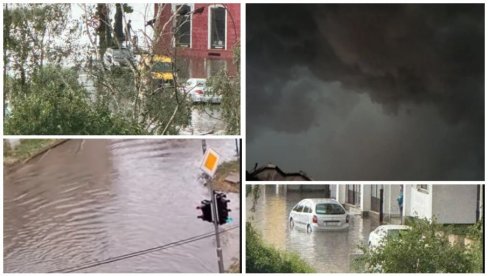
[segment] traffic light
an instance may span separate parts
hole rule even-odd
[[[217,193],[215,196],[217,204],[218,218],[218,223],[221,225],[227,223],[228,217],[228,212],[232,211],[231,210],[227,208],[227,204],[231,201],[226,199],[226,195],[222,193]]]
[[[211,203],[209,200],[203,200],[202,202],[201,200],[201,205],[196,208],[202,210],[202,215],[200,216],[198,216],[198,218],[204,220],[204,221],[213,222],[212,218]]]

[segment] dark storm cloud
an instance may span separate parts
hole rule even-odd
[[[447,120],[454,122],[464,118],[482,118],[483,93],[484,61],[484,9],[483,5],[452,5],[248,5],[248,24],[247,35],[249,90],[252,95],[249,106],[250,115],[261,113],[253,111],[254,106],[267,105],[277,98],[282,86],[293,73],[291,69],[294,65],[305,65],[318,77],[324,80],[340,80],[345,87],[367,92],[374,101],[386,105],[385,109],[395,113],[402,102],[432,102],[438,105]],[[278,85],[272,85],[273,92],[262,93],[263,83],[278,81]]]
[[[355,95],[366,95],[369,100],[381,106],[383,114],[397,118],[396,124],[401,124],[409,120],[408,116],[419,118],[419,107],[432,110],[429,114],[438,114],[437,120],[419,120],[428,129],[437,129],[441,123],[450,146],[449,156],[440,161],[441,151],[448,148],[432,149],[433,162],[446,163],[464,153],[474,156],[469,163],[473,170],[480,170],[484,162],[483,148],[484,134],[484,5],[421,5],[261,5],[247,5],[247,131],[251,150],[258,147],[261,133],[273,131],[285,135],[287,139],[294,140],[289,135],[302,135],[323,134],[324,128],[337,130],[337,135],[347,135],[339,131],[355,116],[346,114],[354,111],[359,100]],[[354,148],[358,142],[342,136],[342,140],[322,147]],[[434,169],[439,174],[446,168],[458,165],[454,170],[464,171],[458,160]],[[385,153],[377,153],[383,160],[390,160],[396,157]],[[330,120],[330,116],[338,115],[339,109],[344,120]],[[378,151],[388,141],[378,137]],[[425,132],[417,144],[425,143],[429,135]],[[342,93],[330,93],[331,83],[336,83],[334,89]],[[416,151],[412,144],[405,147],[405,151]],[[432,139],[442,143],[443,139],[432,134]],[[459,128],[470,138],[459,135]],[[399,136],[389,137],[403,143]],[[412,124],[411,134],[416,135],[415,128]],[[359,131],[347,134],[362,135]],[[403,156],[409,152],[397,152]]]

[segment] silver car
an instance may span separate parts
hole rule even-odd
[[[128,67],[132,64],[136,64],[136,60],[130,49],[125,48],[115,49],[110,48],[105,51],[103,62],[106,66],[111,67],[115,66],[116,67]]]
[[[292,208],[289,217],[289,222],[290,228],[298,227],[304,229],[309,233],[316,231],[333,230],[341,230],[349,228],[349,216],[343,206],[339,202],[334,199],[303,199]]]

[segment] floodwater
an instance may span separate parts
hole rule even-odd
[[[209,198],[208,188],[204,187],[199,167],[202,156],[201,140],[71,140],[41,155],[19,168],[4,173],[4,272],[49,272],[82,265],[154,247],[161,246],[215,232],[213,224],[197,219],[199,212],[195,208],[201,200]],[[168,248],[135,257],[85,269],[78,272],[218,272],[215,238],[211,236],[196,241],[174,245]],[[232,258],[239,256],[240,247],[239,220],[239,194],[228,194],[233,222],[219,228],[228,230],[221,235],[225,267],[229,267]],[[207,145],[219,153],[224,161],[235,159],[235,143],[234,139],[222,140],[207,140]]]
[[[191,124],[186,128],[180,131],[180,135],[200,135],[217,134],[215,135],[225,134],[225,123],[221,116],[222,112],[221,112],[220,108],[210,107],[206,107],[203,109],[194,107],[196,108],[192,108],[191,117]]]
[[[266,243],[287,251],[292,251],[297,253],[318,272],[351,272],[351,261],[355,255],[359,253],[358,245],[362,243],[367,243],[369,233],[378,226],[378,222],[371,219],[362,219],[359,213],[350,212],[351,218],[349,230],[342,231],[316,232],[308,235],[305,230],[297,229],[290,230],[288,226],[288,216],[294,205],[304,198],[316,198],[321,196],[317,191],[313,192],[304,192],[286,191],[284,185],[267,185],[262,187],[261,195],[257,203],[255,212],[251,212],[252,204],[251,196],[247,197],[246,204],[248,221],[251,221]]]

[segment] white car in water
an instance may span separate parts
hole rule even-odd
[[[375,230],[370,233],[368,241],[368,245],[371,249],[379,247],[384,241],[386,237],[390,236],[399,235],[401,232],[410,230],[412,228],[411,227],[404,225],[380,225],[382,226],[378,226]]]
[[[202,78],[189,78],[185,84],[183,91],[187,93],[193,103],[220,103],[223,96],[212,94],[211,92],[211,88],[207,86],[207,80]]]
[[[333,230],[341,230],[348,229],[349,225],[349,220],[350,218],[345,209],[339,202],[334,199],[303,199],[293,207],[289,215],[289,224],[291,229],[297,227],[305,229],[309,233],[316,231]]]

